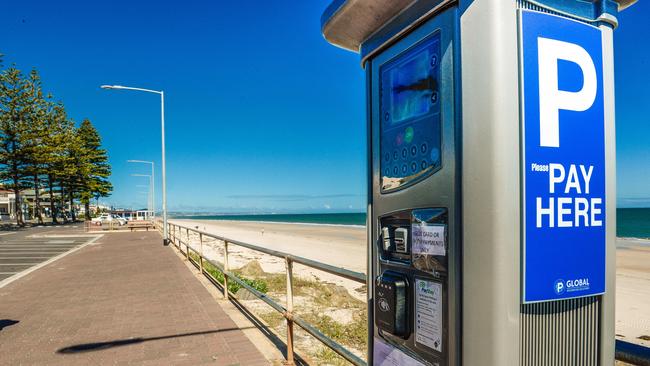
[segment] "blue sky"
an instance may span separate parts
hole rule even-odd
[[[6,3],[0,15],[0,52],[5,54],[5,64],[15,63],[26,71],[35,66],[41,73],[46,88],[65,103],[70,116],[78,122],[89,117],[100,132],[112,160],[114,192],[107,202],[124,207],[145,207],[145,178],[130,175],[148,173],[148,166],[125,162],[129,159],[154,160],[160,173],[160,124],[158,95],[133,92],[100,90],[100,84],[117,84],[165,90],[167,147],[168,198],[170,210],[228,212],[316,212],[365,210],[365,108],[364,77],[358,55],[329,45],[320,35],[320,17],[329,0],[299,1],[214,2],[195,0],[176,2],[153,1],[61,2],[24,0]],[[650,206],[650,125],[648,121],[650,114],[650,73],[640,71],[649,66],[650,32],[643,15],[650,13],[648,1],[639,3],[620,15],[620,26],[615,33],[617,118],[618,182],[619,205]],[[160,208],[160,174],[157,178],[157,201]]]

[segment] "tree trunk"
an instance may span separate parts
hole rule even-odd
[[[50,211],[53,223],[56,224],[58,223],[57,216],[56,205],[54,200],[53,187],[53,181],[52,176],[48,174],[48,186],[49,190],[50,206]]]
[[[74,208],[73,196],[73,192],[72,189],[69,189],[69,200],[70,206],[71,218],[72,222],[75,222],[76,220],[76,216]]]
[[[89,221],[91,220],[90,209],[89,201],[88,201],[84,203],[85,213],[85,218],[88,222]]]
[[[38,174],[34,174],[34,190],[35,194],[34,209],[34,213],[37,219],[39,224],[43,224],[42,210],[41,205],[39,191],[39,183],[40,185]]]
[[[16,222],[18,226],[24,226],[24,223],[22,213],[22,207],[21,203],[19,186],[17,177],[14,177],[13,180],[14,184],[15,202],[15,206]]]
[[[67,216],[65,215],[66,211],[65,212],[66,200],[65,191],[63,183],[61,181],[60,186],[60,195],[59,200],[60,198],[60,204],[62,216],[64,220],[64,222],[68,222]]]

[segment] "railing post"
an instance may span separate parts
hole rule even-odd
[[[186,258],[189,262],[189,229],[186,229],[186,235],[185,250]],[[179,233],[182,237],[182,230],[179,230]]]
[[[223,286],[224,284],[224,298],[227,299],[229,298],[228,289],[228,277],[226,273],[227,272],[229,272],[228,257],[228,241],[224,240],[224,274],[223,272],[224,281]]]
[[[200,273],[203,274],[203,237],[202,233],[199,233],[200,249],[199,259],[200,269]]]
[[[286,308],[287,316],[286,320],[287,330],[287,365],[294,365],[293,338],[294,340],[293,324],[293,262],[289,256],[285,257],[286,273]]]

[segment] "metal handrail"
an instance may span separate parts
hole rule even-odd
[[[366,274],[341,268],[284,252],[270,249],[217,235],[200,230],[171,223],[168,223],[168,230],[169,238],[176,248],[199,269],[201,274],[211,279],[213,283],[218,283],[204,268],[203,263],[207,262],[219,270],[224,276],[223,290],[224,298],[229,299],[228,280],[233,281],[267,304],[285,318],[287,323],[287,364],[294,365],[293,334],[293,324],[295,323],[326,346],[354,365],[361,366],[366,366],[367,362],[350,351],[342,345],[328,337],[315,327],[303,319],[293,313],[293,263],[297,263],[366,285]],[[287,286],[287,308],[281,305],[268,296],[249,285],[230,271],[228,264],[228,244],[235,245],[285,259]],[[224,264],[219,263],[203,256],[203,236],[224,242]],[[199,235],[200,249],[193,247],[189,242],[190,231]],[[183,240],[176,235],[177,230],[186,232],[187,240]],[[199,256],[198,264],[190,255],[190,250]],[[158,229],[162,231],[162,224],[157,220],[156,225]],[[186,247],[183,254],[182,246]]]

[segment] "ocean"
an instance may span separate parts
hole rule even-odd
[[[265,214],[243,215],[195,215],[189,216],[179,215],[175,215],[175,218],[203,220],[227,220],[281,222],[294,223],[324,224],[335,225],[358,225],[363,226],[366,222],[366,213],[322,213],[320,214]],[[623,237],[650,238],[650,208],[619,208],[617,211],[617,237]]]
[[[617,208],[617,237],[650,238],[650,208]]]

